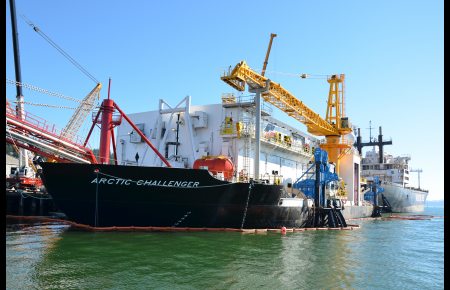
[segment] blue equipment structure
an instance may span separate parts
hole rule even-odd
[[[293,187],[303,192],[305,196],[312,199],[315,198],[315,180],[316,171],[312,170],[318,162],[320,176],[319,181],[321,185],[326,185],[333,181],[339,181],[337,174],[331,171],[330,165],[328,162],[328,156],[327,152],[317,148],[314,152],[315,163],[310,166],[307,170],[293,185]],[[321,202],[324,203],[324,194],[321,198]]]
[[[299,179],[293,184],[293,188],[297,189],[304,193],[307,198],[314,198],[314,206],[312,218],[307,222],[307,227],[322,227],[326,226],[333,227],[345,227],[347,226],[344,218],[341,212],[341,203],[339,199],[333,198],[330,196],[327,200],[325,189],[327,186],[337,190],[337,183],[339,179],[336,173],[332,172],[330,164],[328,162],[328,155],[326,151],[316,148],[314,152],[314,157],[315,161]]]
[[[368,201],[374,204],[374,205],[378,205],[378,199],[376,198],[378,194],[384,192],[384,188],[380,186],[381,182],[378,176],[374,176],[374,178],[369,191],[364,194],[364,200]]]
[[[390,212],[391,210],[391,206],[388,201],[382,193],[384,189],[381,185],[381,181],[380,181],[378,176],[374,176],[373,181],[370,186],[370,190],[364,194],[364,200],[368,201],[373,203],[373,210],[372,217],[381,217],[381,212]],[[380,206],[378,202],[378,197],[380,193],[384,205]]]

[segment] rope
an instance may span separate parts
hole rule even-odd
[[[33,85],[19,82],[13,80],[7,79],[6,78],[6,82],[10,84],[12,84],[16,86],[20,86],[27,89],[32,90],[45,94],[52,96],[57,97],[68,100],[73,101],[80,103],[82,103],[83,102],[79,100],[74,98],[63,95],[59,93],[48,91],[50,90],[43,89]]]
[[[245,221],[248,208],[249,198],[250,198],[251,190],[253,186],[253,181],[250,181],[249,186],[248,194],[247,198],[246,205],[244,212],[242,221],[240,229],[243,229],[244,223]]]
[[[18,103],[31,105],[36,106],[47,107],[51,108],[68,109],[75,110],[76,108],[64,106],[60,106],[45,104],[36,103],[21,101],[21,102],[9,100],[12,103]]]
[[[26,198],[28,197],[40,200],[48,200],[53,199],[49,197],[43,198],[39,197],[26,193],[22,191],[17,191],[21,194],[22,198]]]
[[[98,84],[100,82],[94,77],[84,68],[77,62],[67,53],[54,42],[44,33],[40,30],[40,28],[36,26],[29,20],[23,15],[20,15],[33,29],[36,32],[48,42],[74,65],[83,73],[93,81]]]
[[[94,224],[96,228],[98,224],[98,182],[96,185],[96,192],[95,209],[95,214],[94,219],[95,221]],[[96,172],[97,178],[98,180],[98,177],[99,171]]]
[[[299,77],[305,79],[305,78],[312,79],[324,79],[333,74],[328,75],[324,74],[317,74],[297,73],[279,72],[281,71],[266,70],[266,73],[269,73],[281,75],[292,77]]]

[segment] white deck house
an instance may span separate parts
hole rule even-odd
[[[223,94],[222,103],[198,106],[190,106],[190,97],[186,97],[175,106],[169,104],[163,100],[159,100],[159,110],[130,114],[128,116],[161,153],[166,157],[173,167],[191,168],[196,159],[206,156],[228,156],[232,161],[235,167],[235,180],[246,180],[254,177],[255,123],[255,107],[254,96],[235,97],[231,94]],[[306,170],[310,166],[309,162],[313,159],[312,150],[318,146],[320,140],[272,117],[272,108],[263,102],[262,109],[259,178],[272,182],[277,179],[285,185],[295,182]],[[127,122],[123,121],[117,130],[116,143],[118,164],[124,165],[147,166],[165,166],[151,149],[132,128]],[[342,159],[341,163],[348,164],[349,172],[340,172],[347,185],[348,198],[349,204],[357,204],[357,200],[361,200],[359,189],[359,169],[360,163],[358,154],[351,154]]]

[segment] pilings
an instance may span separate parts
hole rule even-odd
[[[54,204],[50,196],[46,193],[40,192],[36,192],[24,190],[6,190],[6,194],[5,198],[6,202],[6,215],[23,216],[49,216],[58,211]]]

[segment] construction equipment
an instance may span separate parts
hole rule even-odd
[[[364,194],[364,200],[371,202],[373,205],[373,211],[371,217],[381,217],[381,213],[386,212],[392,212],[392,209],[390,204],[384,195],[383,196],[384,189],[381,185],[381,181],[378,176],[374,176],[373,179],[368,181],[369,186],[369,190],[365,193]],[[381,198],[383,205],[379,205],[379,196],[381,196]]]
[[[6,189],[14,189],[34,191],[38,191],[42,190],[43,185],[42,181],[39,177],[40,171],[33,162],[32,152],[25,150],[25,154],[24,158],[27,162],[26,164],[15,169],[14,171],[12,170],[6,178]],[[20,149],[13,141],[12,145],[16,153],[20,155]]]
[[[102,85],[101,83],[98,83],[90,93],[82,100],[80,104],[63,130],[62,137],[68,140],[73,141],[79,130],[85,120],[87,115],[91,112],[95,104],[95,100],[99,100],[100,96],[100,92]]]
[[[340,227],[346,227],[347,225],[341,211],[343,207],[341,201],[337,196],[339,188],[339,178],[328,162],[328,157],[327,152],[319,148],[317,148],[314,153],[314,162],[308,169],[292,186],[297,189],[309,198],[314,198],[315,202],[315,206],[313,211],[313,215],[306,225],[308,227],[319,227],[328,226],[333,228]]]
[[[250,91],[266,88],[261,93],[261,97],[267,102],[273,105],[297,120],[305,124],[309,133],[318,136],[325,136],[325,142],[320,143],[320,147],[328,152],[329,160],[336,164],[337,173],[339,174],[339,159],[352,148],[353,144],[343,136],[352,132],[350,124],[347,117],[345,117],[344,98],[343,85],[345,77],[343,74],[330,76],[326,79],[330,85],[328,100],[326,119],[321,118],[318,114],[308,107],[280,85],[257,73],[248,66],[245,61],[241,61],[232,70],[221,77],[222,80],[234,88],[240,91],[245,91],[246,83]]]
[[[338,174],[334,173],[334,169],[328,162],[328,155],[319,148],[317,148],[314,153],[314,161],[311,165],[293,184],[293,188],[297,189],[301,192],[308,198],[315,198],[317,194],[315,185],[316,181],[316,177],[319,176],[319,184],[325,188],[320,197],[322,205],[325,203],[325,198],[329,199],[333,199],[337,196],[337,192],[339,188],[339,179]],[[318,175],[316,171],[316,164],[318,161],[320,166],[318,167],[320,175]]]
[[[277,36],[277,34],[271,33],[270,38],[270,40],[268,48],[265,59],[263,66],[263,68],[261,74],[263,77],[265,74],[266,68],[268,63],[269,55],[270,53],[273,40],[273,38]]]

